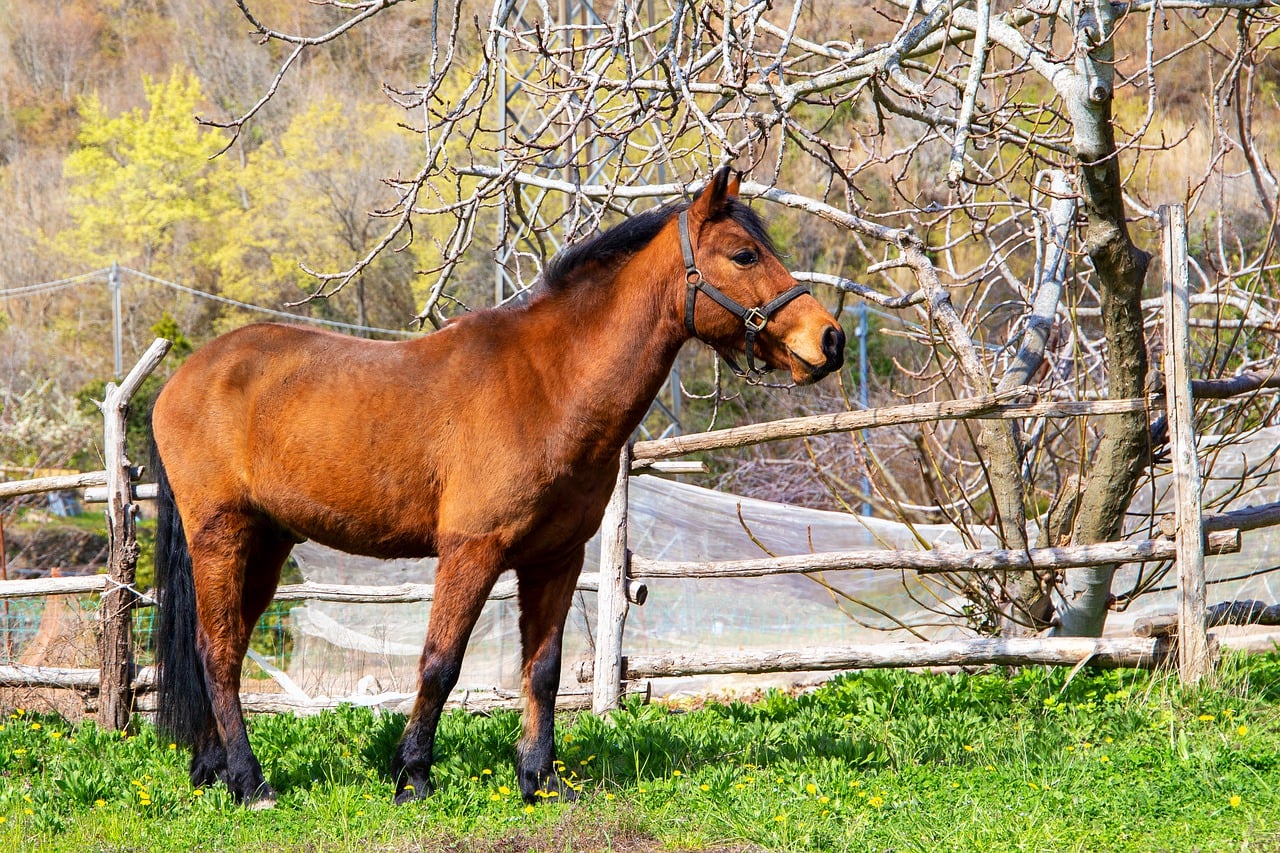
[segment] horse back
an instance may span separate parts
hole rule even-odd
[[[157,445],[189,533],[229,512],[249,513],[284,528],[298,538],[312,539],[345,551],[382,556],[420,556],[438,553],[442,538],[497,535],[510,545],[550,551],[592,533],[611,480],[574,467],[549,448],[548,402],[506,348],[511,335],[501,316],[479,317],[410,342],[378,342],[275,323],[249,326],[218,338],[194,354],[168,382],[152,413]]]

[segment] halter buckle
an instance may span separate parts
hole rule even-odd
[[[747,329],[754,333],[762,331],[767,324],[768,318],[766,314],[758,307],[747,309],[742,318]]]

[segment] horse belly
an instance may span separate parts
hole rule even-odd
[[[383,558],[400,558],[434,556],[438,554],[436,502],[419,489],[412,494],[401,488],[379,488],[376,480],[369,478],[344,478],[331,471],[324,480],[279,478],[269,485],[257,483],[252,500],[261,511],[298,536],[344,552]]]

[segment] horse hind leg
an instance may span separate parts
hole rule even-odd
[[[426,640],[419,667],[420,682],[418,695],[408,723],[392,760],[391,774],[396,786],[395,803],[401,804],[428,796],[435,790],[431,775],[436,733],[444,704],[458,679],[467,642],[492,587],[503,568],[502,552],[494,543],[486,539],[469,539],[442,547]]]
[[[197,740],[192,754],[191,779],[197,787],[221,778],[237,800],[262,808],[274,804],[275,794],[266,781],[260,765],[249,744],[239,693],[243,663],[253,628],[271,600],[279,580],[281,568],[294,542],[255,519],[222,516],[216,525],[209,525],[190,538],[199,624],[197,640],[211,712],[208,730]]]
[[[517,748],[517,778],[523,799],[532,803],[541,797],[556,796],[565,799],[576,799],[577,792],[557,774],[554,729],[554,714],[561,674],[564,627],[583,562],[583,549],[578,547],[561,562],[518,570],[518,591],[523,664],[522,671],[526,704],[522,737]]]

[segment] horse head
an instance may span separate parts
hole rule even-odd
[[[686,277],[684,316],[687,333],[708,343],[739,373],[754,376],[771,369],[787,369],[797,384],[811,384],[843,366],[845,334],[833,316],[784,267],[758,216],[738,199],[739,177],[726,167],[717,171],[710,183],[678,217],[678,230]],[[736,355],[746,356],[746,371],[737,366]]]

